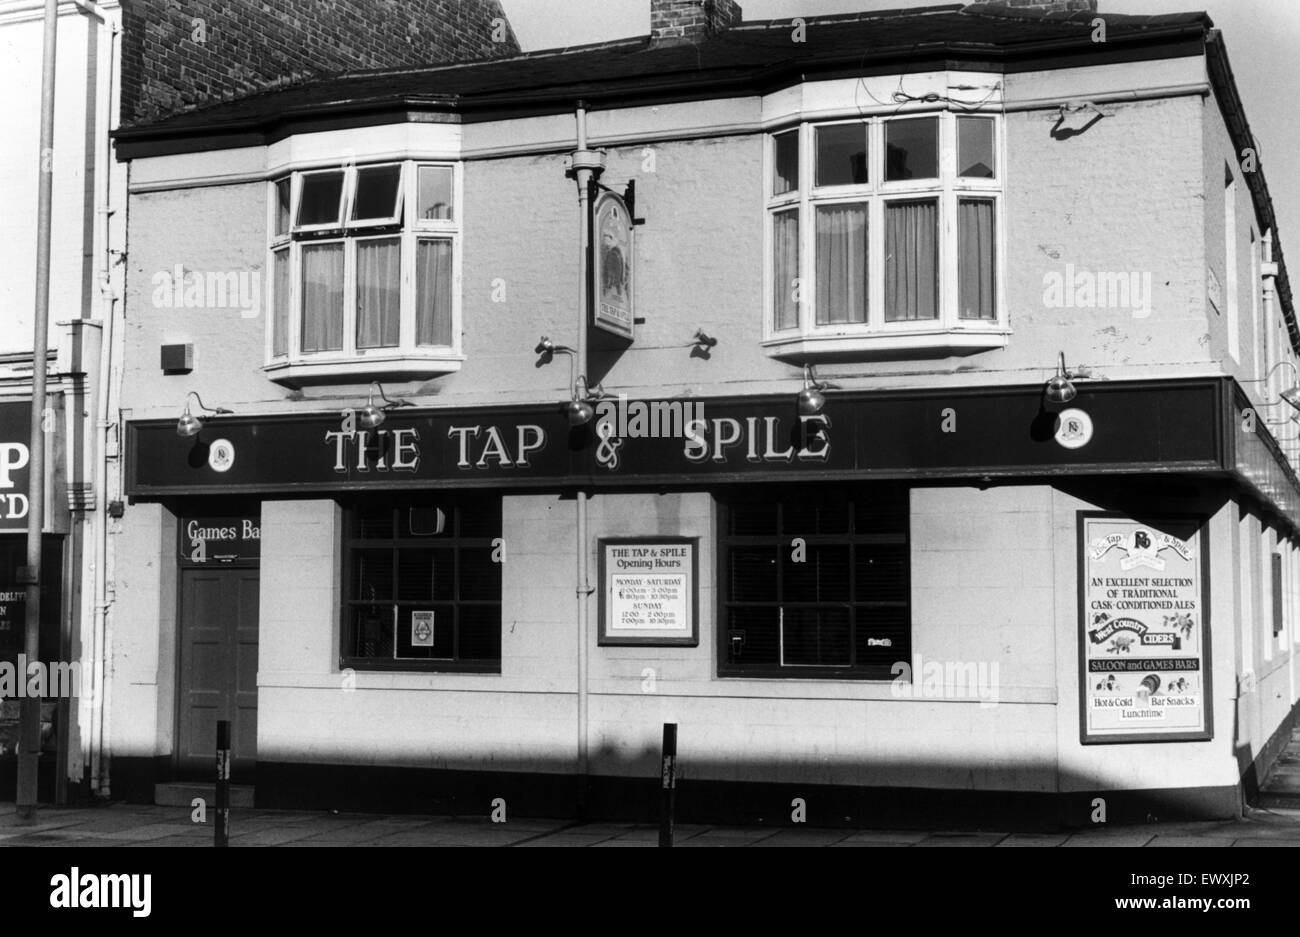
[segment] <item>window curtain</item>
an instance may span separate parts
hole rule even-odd
[[[995,281],[994,203],[986,200],[962,200],[959,205],[959,318],[992,320],[996,318],[994,289]]]
[[[886,320],[891,321],[932,320],[938,316],[938,253],[937,230],[938,205],[936,201],[890,203],[886,205],[885,270]]]
[[[451,346],[452,342],[452,241],[425,239],[417,243],[417,274],[416,319],[417,345]]]
[[[865,205],[839,205],[817,209],[816,215],[816,250],[817,266],[816,321],[818,325],[866,322],[867,301],[867,254]]]
[[[780,330],[796,328],[798,324],[798,305],[795,300],[796,280],[799,275],[799,226],[797,210],[778,213],[773,216],[774,228],[774,246],[773,289],[775,320],[775,329]]]
[[[339,243],[304,245],[302,249],[302,352],[336,351],[342,349],[344,296],[343,292],[344,270],[344,245]]]
[[[396,347],[400,342],[400,241],[393,239],[358,241],[357,249],[357,348]]]
[[[274,321],[273,326],[273,355],[278,356],[287,354],[290,307],[290,249],[284,248],[273,253],[273,280],[272,284]]]

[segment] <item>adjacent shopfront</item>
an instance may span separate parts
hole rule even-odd
[[[71,666],[71,627],[64,614],[66,609],[64,567],[68,524],[47,522],[42,544],[40,649],[39,662],[30,662],[23,651],[27,593],[18,573],[26,564],[30,471],[30,401],[0,402],[0,799],[14,797],[22,698],[38,694],[42,699],[38,796],[45,800],[54,800],[59,767],[66,760],[70,704],[80,684],[78,669]],[[61,516],[56,508],[46,516],[56,519]],[[54,467],[50,479],[63,474]]]

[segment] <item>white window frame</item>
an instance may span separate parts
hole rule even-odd
[[[895,115],[809,121],[773,128],[765,137],[763,168],[764,242],[764,303],[763,344],[769,355],[811,357],[819,353],[837,354],[908,349],[943,351],[977,350],[1006,346],[1010,332],[1006,304],[1006,180],[1005,123],[999,114],[938,109],[911,111]],[[885,321],[885,206],[892,201],[938,200],[939,252],[939,315],[937,319]],[[817,325],[816,242],[816,206],[865,202],[868,209],[868,305],[866,322]],[[990,200],[994,204],[995,298],[993,319],[962,319],[958,305],[958,202],[970,198]],[[885,181],[885,126],[894,120],[938,118],[939,174],[935,180]],[[864,124],[867,142],[868,181],[865,185],[816,186],[815,128],[843,124]],[[798,326],[778,331],[775,326],[774,214],[797,206],[800,228]],[[992,120],[995,178],[958,177],[957,120],[964,117]],[[791,130],[799,135],[799,189],[773,196],[776,137]]]
[[[348,167],[342,167],[326,168],[294,174],[291,189],[291,200],[289,224],[290,233],[298,232],[305,233],[335,230],[343,227],[343,221],[347,216],[349,200],[348,180],[349,182]],[[343,184],[340,191],[339,210],[333,222],[309,225],[300,225],[297,221],[297,216],[300,209],[302,190],[307,177],[314,176],[336,175],[343,174]]]
[[[351,186],[344,186],[348,204],[345,216],[345,226],[349,229],[361,229],[369,227],[389,226],[397,224],[402,217],[405,197],[405,176],[412,171],[406,162],[379,162],[350,168],[355,177]],[[364,170],[383,168],[396,165],[400,172],[394,206],[394,214],[385,217],[362,219],[353,219],[352,215],[356,207],[356,189],[359,184],[360,172]]]
[[[422,379],[458,370],[462,361],[462,244],[460,220],[463,210],[463,166],[459,161],[411,158],[308,168],[278,173],[267,182],[267,225],[266,280],[267,310],[263,370],[274,380],[294,387],[305,383],[350,382],[372,379]],[[357,348],[357,320],[358,244],[364,240],[398,239],[400,247],[400,322],[398,346]],[[337,242],[344,243],[344,289],[343,348],[337,350],[302,352],[302,246]],[[416,345],[416,246],[418,239],[441,238],[452,244],[451,342],[443,345]],[[382,219],[351,220],[359,170],[389,165],[402,166],[394,216]],[[312,174],[340,170],[345,173],[338,224],[296,226],[303,178]],[[420,166],[441,166],[452,170],[452,219],[422,220],[411,217],[418,202],[418,179]],[[288,300],[288,333],[285,353],[275,353],[276,301],[274,267],[276,252],[289,251]],[[275,233],[278,210],[277,183],[290,177],[289,231],[282,236]]]

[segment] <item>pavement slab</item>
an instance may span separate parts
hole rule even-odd
[[[1069,836],[1068,834],[1010,834],[995,845],[999,847],[1057,847],[1065,843]]]
[[[1008,834],[998,833],[938,833],[927,837],[916,845],[920,847],[972,847],[995,846],[1005,839]]]
[[[556,834],[521,841],[513,844],[519,848],[540,847],[588,847],[602,843],[610,837]]]
[[[309,830],[289,827],[270,827],[235,835],[230,838],[230,846],[273,846],[280,845],[297,840],[307,838],[311,835]]]
[[[1154,839],[1154,834],[1144,833],[1125,834],[1109,832],[1105,835],[1100,835],[1085,833],[1072,834],[1062,845],[1064,847],[1144,847]]]
[[[931,835],[927,832],[911,831],[860,831],[851,833],[846,840],[836,845],[863,844],[912,845],[922,841]]]
[[[1201,837],[1172,835],[1172,836],[1158,835],[1146,845],[1153,847],[1175,847],[1179,848],[1200,847],[1212,848],[1217,847],[1227,848],[1233,845],[1234,839],[1230,837]]]
[[[756,841],[754,846],[828,846],[846,839],[852,831],[840,829],[832,830],[811,829],[805,830],[779,829],[774,831],[772,836]]]

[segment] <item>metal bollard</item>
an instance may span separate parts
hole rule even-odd
[[[663,735],[661,769],[661,791],[659,847],[673,847],[676,775],[677,724],[667,724],[663,724]]]
[[[217,778],[216,782],[215,833],[215,847],[227,847],[229,835],[231,748],[230,741],[230,721],[222,720],[217,722],[217,745],[216,760]]]

